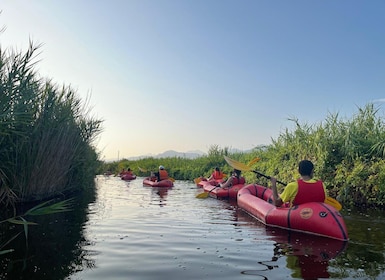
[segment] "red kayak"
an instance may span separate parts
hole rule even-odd
[[[163,180],[159,181],[152,181],[149,176],[143,180],[143,185],[154,187],[173,187],[173,181],[172,181],[168,179]]]
[[[273,193],[271,189],[255,184],[250,184],[238,191],[237,205],[246,212],[259,220],[266,225],[301,232],[332,238],[345,241],[348,240],[348,232],[342,215],[333,207],[327,204],[320,202],[313,202],[301,204],[293,207],[277,207],[272,204]]]
[[[121,174],[121,179],[124,180],[132,180],[136,179],[136,175],[132,174],[123,174],[122,176]]]
[[[225,182],[225,180],[223,179],[215,179],[207,180],[206,178],[202,178],[204,179],[201,179],[197,185],[199,187],[203,187],[205,182],[207,183],[208,181],[212,186],[216,186],[221,183]]]
[[[229,188],[222,188],[218,186],[214,186],[208,181],[202,181],[198,184],[201,184],[205,192],[209,192],[209,196],[214,198],[223,199],[237,199],[237,195],[239,190],[244,187],[244,184],[239,184],[232,186]]]

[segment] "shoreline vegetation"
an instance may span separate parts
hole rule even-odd
[[[343,119],[337,114],[330,114],[324,121],[319,124],[312,125],[300,123],[298,119],[288,119],[296,124],[292,130],[287,129],[279,135],[277,139],[272,139],[272,144],[258,147],[247,153],[230,153],[231,149],[227,147],[223,148],[217,145],[212,145],[206,155],[193,159],[180,157],[160,158],[149,157],[136,160],[123,159],[118,161],[103,163],[97,174],[105,174],[112,173],[116,175],[123,169],[130,167],[139,176],[148,176],[148,174],[141,172],[139,167],[149,170],[156,170],[159,165],[165,165],[170,176],[180,180],[191,180],[201,176],[208,177],[215,166],[219,166],[225,173],[230,174],[231,168],[223,158],[227,156],[241,162],[246,163],[258,156],[261,160],[253,165],[254,169],[287,182],[298,178],[297,167],[299,161],[303,159],[310,159],[315,165],[315,176],[325,182],[330,196],[336,199],[347,207],[353,207],[361,209],[372,208],[385,209],[385,127],[384,116],[380,114],[380,108],[370,103],[358,109],[351,119]],[[245,172],[247,183],[257,182],[264,185],[270,185],[265,178],[256,178],[253,172]]]
[[[7,206],[13,206],[18,203],[46,200],[56,196],[84,189],[93,184],[96,167],[100,164],[96,150],[93,144],[96,137],[100,134],[102,121],[91,117],[85,104],[77,96],[75,91],[69,86],[58,86],[50,80],[39,77],[34,68],[36,64],[36,54],[40,46],[34,46],[31,41],[28,50],[24,53],[0,49],[0,114],[1,122],[0,131],[1,135],[0,156],[0,204]]]
[[[26,243],[28,238],[28,226],[36,224],[26,219],[38,215],[46,215],[59,212],[69,211],[74,194],[94,188],[95,171],[100,164],[99,157],[93,144],[94,140],[102,131],[102,120],[91,117],[86,103],[83,103],[70,86],[58,86],[49,79],[40,77],[35,70],[37,53],[40,47],[35,45],[30,41],[28,50],[24,52],[0,48],[0,190],[1,228],[7,227],[10,229],[16,225],[23,226]],[[9,240],[0,239],[0,255],[13,251],[5,247],[15,240],[19,233]]]

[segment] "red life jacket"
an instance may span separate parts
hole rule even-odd
[[[224,176],[222,172],[221,171],[217,171],[215,170],[212,174],[214,179],[223,179]]]
[[[245,184],[245,180],[244,177],[239,177],[239,178],[235,176],[233,176],[232,179],[232,186],[239,184]]]
[[[159,176],[160,180],[163,180],[168,179],[168,172],[165,170],[159,170]]]
[[[297,180],[298,186],[298,191],[293,201],[293,205],[297,205],[309,202],[324,202],[325,198],[325,192],[324,190],[322,181],[320,180],[314,183],[309,183],[302,180]]]

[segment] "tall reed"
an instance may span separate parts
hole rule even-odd
[[[34,69],[37,51],[40,47],[30,42],[30,46],[24,54],[13,51],[5,51],[0,48],[0,172],[0,203],[8,205],[18,202],[40,200],[48,198],[65,192],[78,190],[92,184],[98,162],[98,156],[93,145],[95,138],[101,131],[102,121],[89,116],[89,111],[70,87],[59,87],[47,79],[40,78]]]
[[[291,119],[295,124],[295,128],[291,130],[287,129],[265,150],[257,153],[262,159],[258,164],[259,168],[268,173],[280,177],[284,182],[296,179],[299,175],[297,170],[298,162],[303,159],[312,160],[316,166],[315,175],[324,181],[328,187],[330,194],[345,203],[362,207],[370,206],[379,207],[385,207],[385,162],[384,158],[385,136],[385,125],[384,118],[374,104],[370,103],[362,108],[358,108],[358,112],[350,119],[343,119],[337,114],[330,114],[323,123],[314,125],[302,124],[296,119]]]

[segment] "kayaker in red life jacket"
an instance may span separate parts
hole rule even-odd
[[[308,202],[324,202],[325,198],[327,194],[326,188],[322,181],[313,179],[314,171],[314,166],[312,162],[308,160],[301,160],[299,164],[298,170],[301,176],[297,181],[291,182],[284,188],[283,192],[279,196],[278,193],[276,183],[277,179],[271,176],[271,181],[273,193],[273,198],[274,204],[278,207],[285,203],[290,203],[290,207],[291,206],[302,204]]]
[[[131,169],[129,168],[128,167],[126,172],[124,173],[128,175],[133,175],[133,173]]]
[[[224,178],[224,175],[222,171],[221,171],[219,167],[215,167],[214,171],[213,172],[210,176],[210,177],[207,178],[208,181],[213,180],[219,180]]]
[[[220,187],[225,188],[229,188],[232,186],[239,184],[245,184],[245,178],[241,176],[241,171],[236,169],[234,169],[231,176],[229,177],[225,183],[217,185]]]
[[[164,180],[169,178],[168,173],[165,169],[164,166],[160,165],[159,167],[159,171],[157,172],[152,173],[151,176],[152,177],[156,177],[157,181],[159,181]]]

